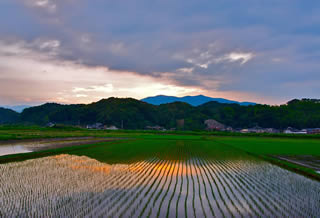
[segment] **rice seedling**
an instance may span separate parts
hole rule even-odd
[[[242,153],[237,153],[230,150],[224,152],[222,148],[206,147],[202,150],[195,147],[195,142],[189,141],[184,143],[176,143],[171,148],[171,153],[154,152],[154,156],[146,155],[145,159],[124,164],[120,162],[111,164],[101,162],[85,156],[70,155],[66,154],[3,164],[0,164],[0,217],[165,217],[271,217],[320,217],[320,183]],[[204,149],[214,149],[212,153]]]

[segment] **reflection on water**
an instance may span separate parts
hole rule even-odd
[[[22,140],[10,142],[11,141],[5,142],[1,141],[0,148],[0,156],[12,154],[24,153],[28,152],[45,150],[49,149],[66,147],[67,146],[73,146],[77,145],[90,144],[115,140],[120,140],[116,138],[105,138],[83,137],[70,137],[68,138],[54,138],[46,139],[26,140]]]
[[[262,161],[246,160],[220,160],[208,159],[195,156],[184,160],[166,160],[155,157],[131,164],[106,164],[84,156],[60,155],[21,162],[4,164],[0,164],[0,216],[35,217],[41,216],[52,217],[81,217],[85,216],[100,217],[210,217],[245,217],[249,216],[254,217],[319,217],[320,187],[319,183]]]
[[[12,145],[8,146],[4,145],[6,146],[0,146],[0,156],[8,155],[11,154],[15,154],[24,153],[33,152],[24,146],[22,145]]]

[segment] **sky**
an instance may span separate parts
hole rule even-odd
[[[320,1],[285,0],[108,0],[0,0],[0,105],[34,105],[46,102],[56,102],[65,104],[94,102],[107,97],[132,97],[138,99],[161,94],[179,96],[203,94],[207,96],[269,104],[282,104],[294,98],[319,98],[320,88]]]

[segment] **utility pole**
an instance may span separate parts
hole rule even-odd
[[[121,129],[123,129],[123,120],[121,120]]]

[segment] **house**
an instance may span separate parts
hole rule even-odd
[[[216,130],[221,131],[225,130],[225,125],[218,122],[218,121],[211,119],[207,119],[209,120],[205,120],[204,123],[206,125],[206,129],[209,130]]]
[[[257,126],[254,127],[249,129],[249,132],[252,133],[263,133],[266,131],[262,128],[263,127]]]
[[[308,128],[310,129],[306,129],[308,135],[309,134],[320,134],[320,128]]]
[[[279,133],[281,132],[277,129],[273,128],[265,128],[265,133]]]
[[[50,127],[51,128],[55,126],[55,124],[51,122],[50,122],[46,124],[46,127]]]
[[[256,127],[244,129],[240,130],[241,133],[279,133],[280,131],[276,129],[272,128],[264,128],[257,126]]]
[[[289,134],[307,134],[307,130],[306,129],[302,130],[300,130],[290,127],[289,127],[282,133]]]
[[[94,123],[96,124],[87,125],[87,127],[85,128],[90,129],[104,129],[104,125],[101,123]]]
[[[231,132],[234,131],[232,127],[229,126],[225,128],[225,131]]]
[[[242,129],[241,128],[240,133],[249,133],[249,129]]]

